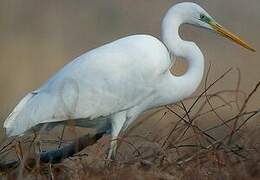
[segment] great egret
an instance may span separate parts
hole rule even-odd
[[[180,25],[186,23],[212,30],[252,51],[256,51],[249,45],[217,23],[205,10],[195,3],[185,2],[174,5],[169,9],[164,18],[162,24],[162,41],[150,35],[133,35],[122,38],[92,50],[80,56],[64,67],[37,90],[28,94],[22,99],[9,116],[4,123],[4,127],[8,136],[22,135],[26,131],[40,124],[52,123],[52,126],[67,120],[74,120],[76,125],[86,127],[95,127],[99,131],[103,131],[110,132],[113,140],[117,138],[121,130],[125,130],[140,114],[149,109],[179,101],[191,95],[196,89],[202,80],[204,69],[204,57],[198,46],[193,42],[185,41],[180,38],[178,32]],[[179,76],[175,76],[170,73],[173,63],[172,59],[173,55],[184,58],[188,63],[188,68],[185,74]],[[114,158],[116,153],[117,142],[112,140],[108,158]]]

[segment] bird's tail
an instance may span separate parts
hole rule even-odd
[[[37,90],[26,95],[18,104],[10,114],[5,121],[3,126],[4,126],[6,133],[7,136],[11,136],[22,135],[27,129],[29,125],[29,121],[28,120],[22,121],[23,112],[25,111],[26,107],[31,99],[37,94]],[[18,120],[19,119],[21,120]]]

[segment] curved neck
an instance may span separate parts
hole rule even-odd
[[[176,76],[172,75],[172,85],[175,89],[177,84],[179,91],[178,97],[184,98],[189,96],[196,90],[200,83],[203,77],[204,67],[204,58],[202,53],[199,48],[195,43],[187,41],[182,40],[179,34],[179,29],[180,25],[185,23],[189,23],[189,19],[187,19],[178,14],[178,12],[174,11],[174,7],[169,10],[163,20],[162,25],[162,39],[164,43],[167,47],[171,54],[173,54],[178,57],[182,57],[188,63],[188,67],[186,72],[181,76]]]

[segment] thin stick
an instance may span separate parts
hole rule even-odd
[[[190,112],[199,100],[205,93],[207,91],[219,81],[225,77],[232,69],[232,67],[230,68],[219,77],[205,89],[196,99],[189,109],[188,112]]]
[[[238,115],[240,115],[246,108],[247,105],[249,101],[255,93],[259,87],[260,85],[260,81],[259,81],[254,88],[249,94],[245,100],[240,110]],[[228,140],[228,144],[230,144],[232,140],[233,136],[234,135],[236,131],[239,118],[238,117],[240,116],[238,116],[234,122],[233,128],[230,134],[230,136]]]
[[[207,84],[210,71],[211,67],[211,62],[210,64],[206,75],[205,84],[204,82],[205,94],[206,100],[210,107],[212,111],[216,116],[217,118],[218,116],[218,120],[219,119],[223,122],[225,122],[223,118],[216,112],[212,104],[211,103],[209,98],[207,94],[207,89],[206,91],[207,87]],[[227,127],[231,129],[231,127],[227,124],[225,124]]]
[[[63,127],[61,137],[58,139],[60,139],[58,147],[58,149],[60,149],[62,144],[63,140],[64,133],[66,128],[66,124],[64,124]]]

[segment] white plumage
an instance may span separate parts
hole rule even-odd
[[[82,126],[87,127],[92,126],[100,130],[111,131],[113,139],[116,139],[121,130],[126,128],[132,122],[142,113],[151,108],[176,102],[191,95],[197,88],[203,76],[204,64],[204,60],[203,55],[195,43],[182,40],[178,34],[178,28],[183,23],[188,23],[204,27],[213,30],[215,21],[200,7],[193,3],[181,3],[174,6],[169,10],[164,19],[162,25],[162,38],[164,43],[152,36],[148,35],[133,35],[115,41],[92,50],[82,55],[74,60],[63,68],[37,90],[30,93],[24,97],[5,121],[4,127],[8,136],[21,135],[26,131],[40,124],[62,122],[71,119],[75,120],[76,124]],[[176,77],[169,72],[173,62],[171,57],[173,54],[185,58],[189,65],[187,72],[183,76]],[[112,141],[109,157],[114,157],[116,150],[116,141]],[[232,38],[242,45],[247,46],[242,42]],[[204,16],[208,18],[203,19]]]
[[[111,115],[120,111],[128,111],[128,116],[132,116],[130,112],[137,111],[136,106],[147,108],[144,101],[150,99],[159,91],[161,85],[153,82],[162,81],[171,64],[171,61],[166,47],[158,40],[152,36],[144,35],[134,35],[118,40],[88,52],[77,58],[62,69],[48,81],[39,89],[29,94],[21,101],[7,120],[4,125],[7,130],[7,134],[13,135],[17,135],[22,133],[26,130],[40,123],[62,121],[70,118],[74,119],[87,118],[94,119],[98,117]],[[151,47],[157,51],[149,52]],[[19,126],[13,126],[18,123],[20,123]]]

